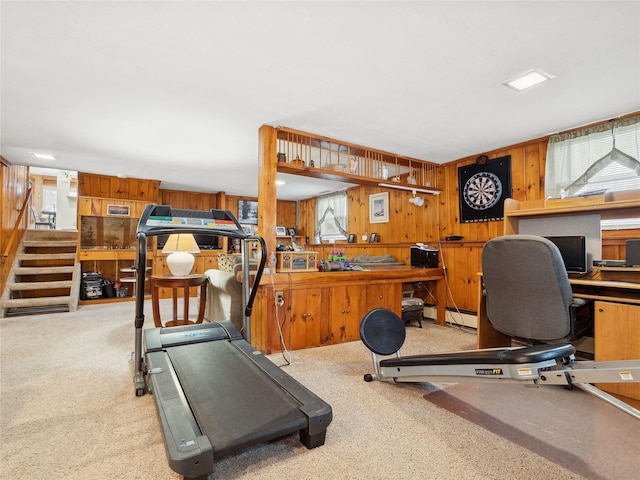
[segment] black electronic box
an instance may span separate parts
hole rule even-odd
[[[419,245],[415,246],[411,246],[411,266],[421,268],[438,268],[439,256],[438,258],[439,253],[437,249],[434,249],[424,245]]]

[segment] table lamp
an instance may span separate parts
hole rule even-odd
[[[171,234],[168,239],[162,251],[164,253],[169,253],[167,260],[167,264],[170,271],[173,276],[185,276],[189,275],[194,264],[195,259],[192,253],[201,253],[193,235],[189,233],[181,233],[179,234]]]

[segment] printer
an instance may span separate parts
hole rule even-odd
[[[430,247],[419,242],[416,246],[411,246],[411,266],[421,268],[437,268],[439,261],[439,254],[438,250]]]

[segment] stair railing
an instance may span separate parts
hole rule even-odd
[[[20,229],[21,223],[28,206],[31,198],[32,192],[32,188],[29,188],[26,195],[20,210],[17,221],[10,234],[7,243],[6,247],[2,255],[6,258],[12,255],[12,253],[15,253],[14,245],[18,237],[18,231],[24,231],[24,228]]]

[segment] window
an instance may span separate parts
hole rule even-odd
[[[550,138],[547,152],[545,185],[546,197],[557,198],[583,195],[603,191],[616,191],[634,189],[640,189],[640,125],[640,115],[629,118],[555,136]]]
[[[580,196],[609,191],[640,189],[640,115],[551,137],[548,144],[545,183],[547,197],[563,198],[569,196]],[[623,219],[602,221],[602,229],[640,228],[640,218]]]
[[[47,211],[56,211],[57,207],[57,189],[56,185],[43,185],[43,193],[42,210]]]
[[[319,234],[322,240],[342,240],[347,238],[348,201],[346,191],[341,191],[317,197],[316,206],[316,233]]]

